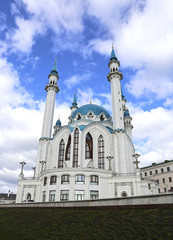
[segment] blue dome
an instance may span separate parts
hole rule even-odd
[[[105,115],[108,119],[111,118],[110,114],[103,108],[97,105],[93,104],[88,104],[84,105],[80,107],[72,113],[71,117],[74,119],[78,112],[79,113],[82,115],[86,115],[89,114],[87,113],[91,111],[95,114],[93,115],[97,115],[97,116],[101,114],[102,113],[106,114]]]
[[[61,126],[61,121],[59,120],[56,121],[56,126]]]
[[[130,115],[128,110],[125,110],[124,113],[124,117],[130,117]]]

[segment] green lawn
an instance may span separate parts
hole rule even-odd
[[[145,209],[118,209],[114,208],[106,209],[87,210],[81,209],[74,210],[76,209],[40,208],[0,208],[0,240],[76,240],[80,239],[87,240],[110,240],[130,240],[128,239],[141,240],[145,239],[148,240],[152,239],[161,240],[173,240],[173,207],[167,208]]]

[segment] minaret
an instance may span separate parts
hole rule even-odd
[[[57,59],[55,59],[55,62],[52,70],[48,77],[49,79],[49,83],[46,85],[45,90],[47,91],[47,95],[45,108],[43,124],[42,130],[42,134],[41,137],[44,138],[50,138],[51,136],[53,120],[54,110],[56,93],[59,91],[59,86],[58,88],[57,82],[59,78],[57,70]]]
[[[77,104],[78,106],[76,98],[76,93],[75,93],[73,102],[71,108],[70,106],[71,111],[71,115],[77,108],[78,110],[78,108]]]
[[[120,81],[123,77],[121,72],[119,72],[119,69],[120,63],[117,58],[115,54],[113,46],[112,45],[112,49],[110,61],[108,65],[110,69],[110,71],[108,75],[107,76],[109,82],[110,80],[111,84],[111,88],[112,102],[112,106],[113,124],[113,129],[124,129],[124,123],[123,114],[122,103],[121,90],[121,86]]]

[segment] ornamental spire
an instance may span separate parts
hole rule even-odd
[[[52,70],[55,71],[57,71],[57,56],[56,56],[54,65]]]
[[[110,61],[118,61],[117,57],[116,57],[113,45],[113,42],[112,44],[112,48]]]

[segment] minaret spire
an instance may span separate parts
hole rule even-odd
[[[123,115],[122,104],[121,89],[121,85],[120,81],[122,78],[122,74],[119,70],[120,63],[117,58],[115,54],[114,48],[112,43],[112,48],[110,61],[108,65],[110,69],[110,71],[108,75],[107,74],[108,81],[112,82],[111,83],[111,87],[112,103],[113,124],[113,129],[124,129],[124,124]]]
[[[72,105],[70,109],[71,109],[71,114],[78,108],[77,104],[78,106],[76,96],[76,92],[75,92],[73,101]]]
[[[49,82],[46,86],[45,89],[47,92],[47,96],[45,108],[43,124],[42,133],[42,138],[50,138],[51,136],[53,120],[54,110],[55,104],[55,100],[56,94],[59,90],[59,88],[57,84],[57,82],[59,78],[57,70],[57,56],[55,59],[55,64],[54,62],[53,68],[50,73],[48,77],[49,78]]]

